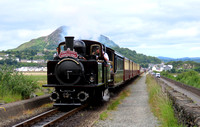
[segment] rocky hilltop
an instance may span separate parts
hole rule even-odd
[[[34,39],[32,39],[32,40],[21,45],[14,49],[14,50],[19,51],[26,50],[24,49],[39,50],[55,50],[55,49],[59,42],[60,42],[64,40],[62,39],[64,34],[68,35],[67,34],[66,31],[67,27],[66,26],[62,26],[60,27],[50,34],[51,35],[41,37]]]
[[[43,51],[44,50],[55,50],[57,46],[60,42],[64,41],[64,37],[67,36],[68,36],[68,27],[66,26],[62,26],[58,28],[49,35],[47,36],[40,37],[36,39],[32,39],[32,40],[21,45],[14,49],[16,51],[22,51],[26,49],[37,50]],[[104,44],[109,47],[119,47],[119,46],[107,37],[103,35],[99,35],[98,40],[94,40],[97,41],[98,41]],[[83,39],[87,39],[89,38],[85,38]]]

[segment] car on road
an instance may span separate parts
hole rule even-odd
[[[159,78],[160,78],[160,73],[156,73],[156,77]]]

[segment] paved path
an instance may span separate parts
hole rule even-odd
[[[106,120],[102,121],[98,121],[94,127],[153,127],[158,126],[158,122],[151,111],[148,102],[148,93],[147,93],[145,81],[146,77],[144,74],[141,78],[136,81],[133,82],[129,87],[131,90],[131,95],[123,100],[122,104],[119,105],[117,110],[116,111],[112,111],[108,118]]]

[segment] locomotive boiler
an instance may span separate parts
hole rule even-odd
[[[140,67],[139,65],[117,53],[112,49],[105,46],[99,42],[95,41],[87,40],[74,40],[74,37],[65,37],[65,42],[60,43],[57,48],[57,54],[53,60],[48,61],[47,66],[47,84],[42,87],[54,87],[55,91],[52,93],[50,98],[55,102],[54,105],[56,106],[71,105],[80,105],[86,102],[90,101],[94,103],[99,102],[103,99],[108,101],[109,97],[109,89],[120,85],[124,82],[140,74]],[[105,59],[105,55],[109,56],[109,60]]]

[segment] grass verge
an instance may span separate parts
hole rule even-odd
[[[161,123],[161,127],[180,127],[182,126],[178,125],[178,121],[176,117],[175,119],[174,113],[173,106],[172,108],[172,103],[168,98],[162,91],[160,86],[158,85],[156,81],[151,75],[147,75],[146,80],[147,87],[149,94],[149,101],[151,109],[154,114],[158,119]]]
[[[108,118],[109,114],[110,111],[115,110],[116,110],[117,106],[122,103],[120,102],[126,97],[130,95],[130,89],[126,89],[128,90],[124,90],[124,91],[120,93],[119,97],[118,97],[115,99],[111,101],[111,103],[107,108],[107,110],[100,114],[100,120],[106,120],[104,119]]]

